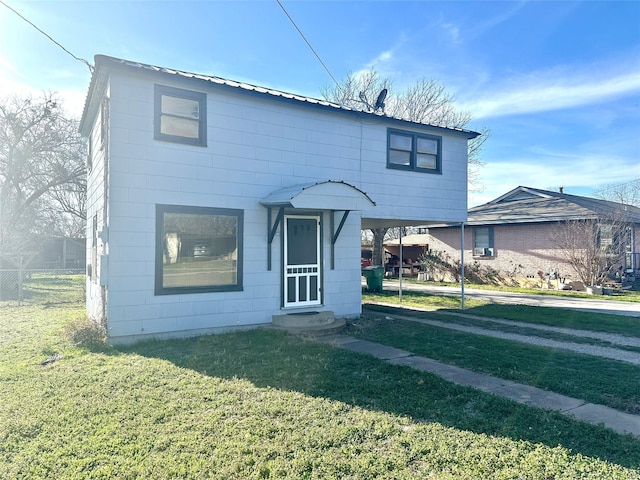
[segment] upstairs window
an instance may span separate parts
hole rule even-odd
[[[441,145],[442,141],[441,137],[390,129],[388,132],[388,147],[387,168],[410,170],[432,173],[441,173]]]
[[[206,146],[206,95],[202,93],[156,85],[155,92],[154,138],[158,140],[202,146]]]

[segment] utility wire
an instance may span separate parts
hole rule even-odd
[[[0,0],[0,3],[13,12],[26,22],[45,36],[51,41],[63,50],[74,59],[83,63],[88,67],[90,72],[93,73],[93,65],[86,60],[75,55],[68,50],[62,45],[54,39],[48,34],[33,23],[13,8],[5,3],[3,0]]]
[[[276,0],[276,1],[287,17],[311,50],[322,65],[328,74],[335,83],[340,90],[340,85],[334,77],[319,55],[315,50],[292,18],[287,11],[280,1],[281,0]]]

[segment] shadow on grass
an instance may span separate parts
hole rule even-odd
[[[148,341],[117,349],[123,353],[135,353],[148,358],[159,358],[212,377],[247,379],[257,386],[300,392],[310,396],[327,398],[371,410],[409,417],[418,422],[432,422],[476,433],[541,443],[553,447],[560,445],[575,452],[632,468],[640,468],[640,440],[602,428],[575,421],[557,413],[529,407],[466,387],[458,386],[433,375],[402,366],[392,365],[367,355],[350,352],[270,329],[176,340]]]

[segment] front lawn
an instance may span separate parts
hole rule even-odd
[[[341,479],[489,478],[502,479],[600,478],[637,479],[640,472],[640,440],[549,412],[525,406],[450,383],[428,374],[269,329],[181,340],[147,342],[125,348],[74,345],[69,334],[83,330],[75,320],[83,315],[81,277],[58,283],[41,282],[22,308],[11,302],[0,302],[0,478],[100,478]]]

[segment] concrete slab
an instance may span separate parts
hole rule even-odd
[[[350,343],[344,345],[344,348],[347,348],[352,351],[369,354],[379,359],[386,360],[411,356],[411,353],[400,349],[364,340],[358,340],[358,341]]]
[[[581,420],[595,424],[602,424],[611,429],[621,433],[628,433],[640,437],[640,416],[626,413],[615,410],[605,406],[587,403],[575,409],[564,412]]]
[[[367,353],[392,364],[408,366],[415,369],[432,373],[453,383],[478,389],[484,392],[494,394],[527,405],[559,412],[593,424],[602,424],[618,433],[634,435],[640,437],[640,416],[624,413],[608,407],[588,403],[583,400],[562,395],[530,386],[472,371],[424,357],[413,355],[407,351],[344,335],[331,335],[317,340],[338,347],[361,353]]]

